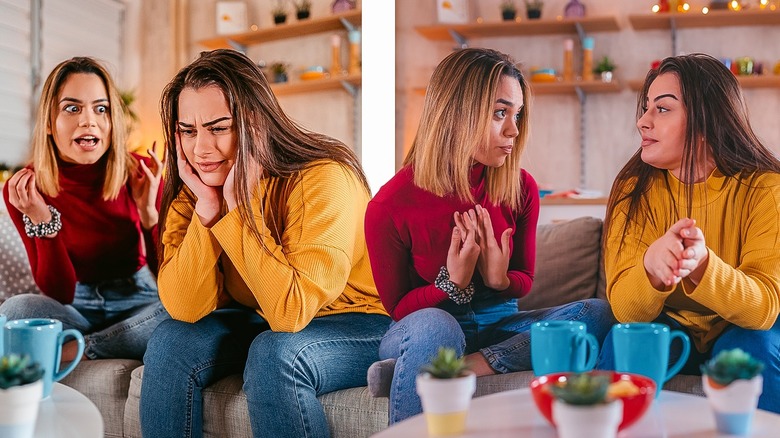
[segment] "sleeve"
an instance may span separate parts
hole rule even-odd
[[[510,281],[510,286],[500,294],[507,298],[521,298],[530,292],[534,277],[536,250],[536,232],[540,206],[537,183],[529,173],[522,171],[522,186],[524,190],[523,205],[518,213],[513,238],[513,251],[510,257],[509,268],[507,275]],[[496,237],[500,238],[500,234]]]
[[[372,200],[367,207],[365,218],[365,232],[370,261],[374,278],[379,295],[383,305],[393,319],[397,321],[417,310],[430,307],[434,307],[448,299],[448,295],[431,284],[413,288],[411,283],[410,272],[412,265],[409,248],[404,244],[394,223],[392,213],[382,204]]]
[[[219,260],[222,250],[217,240],[206,227],[201,224],[187,193],[185,187],[171,205],[167,214],[165,230],[163,234],[163,257],[158,276],[158,288],[161,301],[173,319],[189,322],[196,322],[224,304],[231,299],[223,290],[223,277],[219,267]]]
[[[698,285],[694,287],[687,282],[683,282],[683,289],[690,298],[715,312],[726,321],[743,328],[754,330],[767,330],[773,326],[780,312],[780,240],[780,187],[774,186],[769,193],[764,193],[754,196],[756,205],[747,207],[746,211],[750,212],[746,225],[739,232],[743,237],[740,246],[737,266],[730,265],[709,248],[709,258],[707,267]],[[724,214],[724,220],[737,217],[738,213]]]
[[[673,288],[663,291],[658,290],[651,284],[644,267],[643,258],[648,246],[661,235],[649,222],[642,231],[632,224],[624,235],[627,202],[621,202],[610,214],[609,227],[604,250],[604,260],[607,285],[606,294],[616,319],[621,322],[649,322],[659,316],[669,295],[673,292]]]
[[[314,164],[303,171],[294,181],[284,182],[291,185],[289,195],[279,200],[277,205],[266,207],[281,209],[272,213],[283,227],[278,243],[265,222],[270,218],[257,215],[256,224],[261,234],[261,242],[256,238],[250,227],[242,223],[237,208],[231,211],[212,227],[211,231],[253,294],[272,330],[280,332],[296,332],[304,329],[320,310],[334,301],[344,292],[351,273],[355,249],[358,232],[362,226],[368,193],[352,171],[336,163]],[[257,213],[261,208],[258,202],[252,209]]]
[[[24,244],[30,264],[33,278],[43,294],[54,299],[63,304],[71,304],[75,294],[75,288],[77,280],[74,268],[61,235],[57,235],[53,238],[31,238],[26,235],[22,218],[22,213],[10,204],[8,194],[9,187],[6,183],[3,189],[3,196],[10,216]]]

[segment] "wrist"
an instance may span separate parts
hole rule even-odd
[[[61,216],[59,211],[51,205],[47,205],[48,210],[50,215],[50,219],[46,221],[34,222],[30,217],[25,214],[22,217],[25,229],[25,234],[31,238],[35,238],[54,237],[62,228]]]
[[[434,286],[446,293],[451,300],[457,304],[466,304],[470,302],[475,292],[473,283],[469,283],[465,288],[461,288],[451,281],[448,270],[445,266],[442,266],[434,283]]]

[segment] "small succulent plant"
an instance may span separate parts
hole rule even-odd
[[[543,0],[525,0],[525,4],[528,10],[540,10],[543,8],[544,2]]]
[[[440,347],[437,354],[428,365],[424,366],[421,371],[429,373],[432,377],[442,379],[450,379],[460,377],[469,369],[463,357],[459,357],[453,348]]]
[[[565,382],[553,383],[549,387],[554,397],[568,404],[577,405],[591,405],[607,402],[607,392],[610,382],[609,376],[598,374],[581,373],[568,376]]]
[[[35,382],[41,378],[44,372],[37,362],[32,362],[29,356],[20,356],[11,354],[0,358],[0,389],[7,389],[11,387],[23,385]]]
[[[603,56],[594,69],[594,73],[610,72],[615,70],[617,68],[612,59],[607,56]]]
[[[517,8],[514,2],[514,0],[502,0],[500,7],[501,11],[504,12],[517,12]]]
[[[749,354],[738,348],[722,351],[717,355],[701,366],[702,373],[706,375],[715,383],[722,386],[728,385],[734,381],[740,379],[749,380],[760,374],[764,367],[764,363],[754,358]]]

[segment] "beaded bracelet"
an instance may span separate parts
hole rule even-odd
[[[447,294],[452,301],[460,305],[466,304],[470,302],[475,292],[473,282],[470,282],[466,288],[458,288],[450,279],[448,271],[445,266],[442,266],[434,283],[435,286]]]
[[[31,238],[43,238],[57,233],[62,228],[61,215],[59,211],[51,205],[47,205],[52,217],[52,219],[48,222],[44,222],[37,224],[33,224],[29,217],[26,214],[22,216],[26,235]]]

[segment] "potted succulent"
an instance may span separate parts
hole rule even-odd
[[[580,373],[570,375],[566,379],[550,385],[550,389],[554,397],[552,408],[552,414],[560,438],[592,437],[613,438],[617,435],[618,427],[622,420],[623,408],[621,399],[609,399],[608,390],[611,380],[607,375],[595,373]]]
[[[301,0],[299,1],[295,1],[294,4],[296,11],[296,16],[298,20],[308,19],[310,15],[311,4],[311,0]]]
[[[502,0],[500,7],[503,21],[511,21],[515,20],[517,12],[517,8],[513,0]]]
[[[720,433],[735,435],[745,435],[749,434],[752,422],[752,417],[757,407],[758,399],[762,392],[763,384],[762,372],[764,364],[739,348],[731,350],[724,350],[701,366],[703,388],[715,415],[717,429]]]
[[[284,0],[276,0],[276,5],[273,9],[272,12],[274,23],[278,25],[284,23],[287,17],[287,10],[286,5]]]
[[[434,436],[454,435],[461,433],[465,430],[466,418],[470,402],[476,388],[476,376],[466,365],[463,357],[458,355],[454,349],[441,347],[436,355],[427,366],[423,367],[416,379],[416,388],[421,400],[427,423],[429,435]]]
[[[613,71],[617,68],[612,59],[605,55],[597,64],[593,71],[601,76],[601,80],[604,82],[611,82],[613,78]]]
[[[269,68],[271,72],[274,83],[283,83],[288,81],[288,64],[281,62],[276,62],[271,64],[270,64]]]
[[[0,424],[14,432],[13,436],[19,438],[33,436],[38,410],[38,406],[43,394],[43,370],[37,362],[31,362],[30,356],[20,356],[12,354],[0,357]]]
[[[525,0],[527,19],[537,19],[541,18],[542,11],[544,3],[543,0]]]

